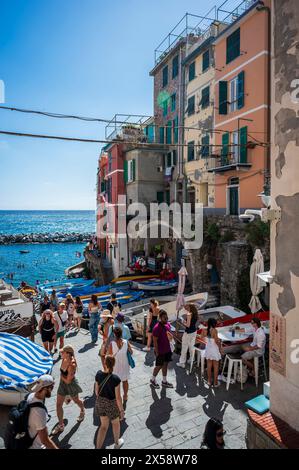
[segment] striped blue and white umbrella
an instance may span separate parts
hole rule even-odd
[[[40,376],[50,372],[53,366],[53,360],[50,354],[42,347],[25,338],[13,334],[5,333],[0,333],[0,390],[12,390],[25,387],[36,382]]]

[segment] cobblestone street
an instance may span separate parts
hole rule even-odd
[[[122,436],[125,441],[124,448],[131,449],[137,448],[164,449],[199,449],[205,425],[208,419],[213,416],[222,419],[227,433],[225,437],[226,447],[234,449],[246,448],[245,439],[247,417],[243,402],[260,393],[251,380],[245,384],[243,393],[240,389],[239,384],[231,385],[227,393],[224,384],[216,390],[208,388],[205,381],[201,379],[195,367],[191,375],[186,371],[176,367],[177,358],[175,354],[170,370],[169,379],[174,385],[174,390],[164,389],[153,390],[149,385],[149,380],[154,360],[153,352],[147,354],[141,351],[141,345],[134,343],[134,355],[136,363],[136,367],[131,373],[129,397],[125,420],[122,424]],[[95,398],[93,394],[93,387],[95,374],[100,367],[100,360],[98,356],[99,345],[91,345],[89,333],[82,330],[79,334],[75,335],[70,334],[65,342],[74,346],[78,363],[78,378],[83,391],[82,396],[85,402],[86,414],[85,420],[79,425],[76,420],[80,410],[72,403],[65,406],[65,431],[54,439],[61,448],[93,449],[98,423],[94,415],[94,408]],[[51,417],[49,427],[50,431],[56,425],[55,395],[58,385],[60,360],[54,364],[53,373],[56,379],[56,384],[53,396],[47,403],[48,410]],[[7,408],[0,406],[0,448],[4,446],[3,439],[5,424],[7,420]],[[107,448],[113,448],[113,442],[112,433],[110,428],[105,444]]]

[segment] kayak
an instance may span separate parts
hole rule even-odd
[[[132,288],[135,289],[139,290],[152,291],[163,291],[173,289],[177,287],[178,286],[178,282],[174,280],[170,281],[160,280],[155,279],[151,279],[146,281],[140,282],[133,282]]]
[[[148,275],[140,274],[131,274],[129,275],[124,275],[114,279],[110,282],[113,284],[118,284],[129,283],[133,281],[141,281],[149,279],[159,278],[159,274],[146,274]]]
[[[67,278],[60,281],[56,281],[42,284],[38,286],[39,291],[46,294],[50,295],[53,289],[60,293],[64,293],[69,290],[76,287],[77,288],[81,287],[92,286],[96,280],[92,279],[91,280],[82,278],[76,279],[69,279]]]
[[[120,303],[121,305],[124,304],[140,300],[144,294],[144,292],[140,291],[134,292],[126,290],[121,290],[123,291],[117,291],[116,294],[116,301]],[[110,301],[111,297],[111,292],[103,292],[105,293],[100,293],[97,295],[98,299],[104,309]],[[87,296],[82,296],[80,297],[83,303],[84,307],[87,307],[91,300],[91,296]]]

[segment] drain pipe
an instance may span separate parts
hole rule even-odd
[[[266,160],[266,170],[264,186],[264,191],[266,195],[270,195],[270,188],[269,179],[271,172],[271,148],[270,144],[271,140],[271,101],[272,97],[271,82],[271,53],[272,49],[271,45],[272,41],[271,8],[265,5],[264,1],[259,1],[257,7],[256,5],[256,10],[260,12],[266,11],[268,15],[268,71],[267,69],[268,75],[267,81],[268,87],[268,94],[267,98],[268,102],[267,131],[267,140],[268,144]]]

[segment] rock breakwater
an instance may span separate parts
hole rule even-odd
[[[78,243],[87,242],[96,234],[92,233],[81,233],[73,232],[71,233],[34,233],[28,234],[0,235],[0,245],[25,244],[35,244],[58,243]]]

